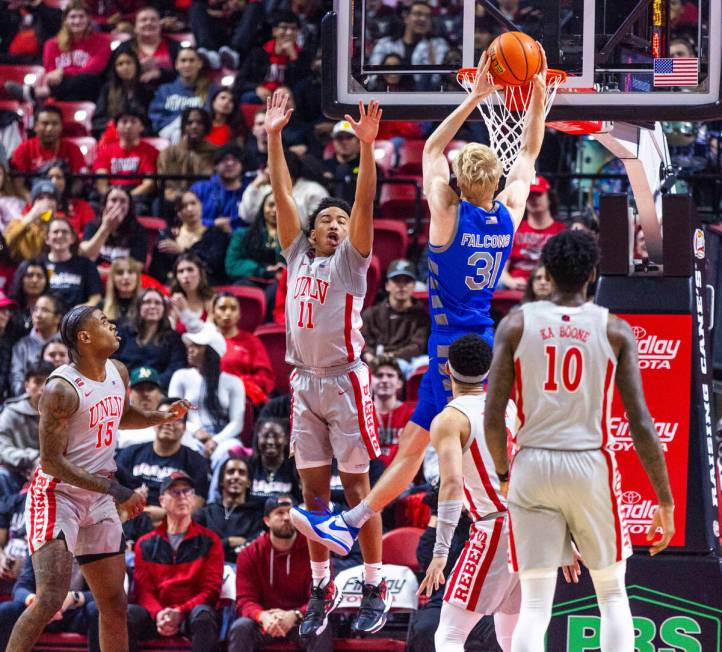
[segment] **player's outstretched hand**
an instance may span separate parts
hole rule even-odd
[[[562,572],[567,583],[578,583],[581,572],[580,562],[584,563],[581,555],[574,544],[572,544],[573,558],[572,565],[562,566]]]
[[[290,120],[293,109],[287,109],[288,95],[284,90],[276,90],[272,97],[267,98],[267,109],[264,121],[264,126],[268,134],[276,133],[280,133]]]
[[[426,597],[430,597],[432,593],[445,583],[445,580],[443,572],[447,562],[447,557],[433,557],[427,569],[426,575],[419,587],[417,591],[417,596],[422,595],[425,591]]]
[[[187,414],[188,410],[196,408],[186,399],[182,399],[172,403],[166,412],[162,413],[163,415],[162,423],[168,423],[176,421],[183,418]]]
[[[541,53],[542,61],[542,66],[540,72],[534,76],[533,81],[534,88],[544,92],[546,88],[546,79],[548,67],[546,55],[544,50],[541,44],[537,42]]]
[[[146,505],[146,501],[142,494],[134,491],[131,497],[127,500],[119,505],[119,509],[127,514],[129,520],[139,516],[143,511]]]
[[[675,532],[674,517],[674,506],[666,506],[660,505],[656,511],[647,532],[646,539],[652,543],[658,530],[661,530],[661,538],[652,544],[649,549],[650,555],[654,556],[665,549],[669,544]]]
[[[488,96],[496,89],[502,88],[495,84],[492,76],[490,72],[491,59],[485,50],[480,59],[477,67],[477,71],[471,95],[478,99]]]
[[[360,116],[359,121],[355,121],[350,115],[346,114],[345,118],[352,126],[356,135],[360,141],[367,143],[373,143],[377,135],[381,118],[383,112],[379,105],[379,102],[375,100],[370,100],[367,110],[364,106],[362,101],[359,102],[359,106]]]

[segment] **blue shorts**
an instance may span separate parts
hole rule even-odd
[[[443,332],[432,332],[428,340],[429,366],[421,381],[418,392],[418,402],[410,420],[417,425],[428,431],[434,417],[442,411],[452,397],[451,382],[448,376],[444,371],[444,366],[448,359],[448,348],[455,340],[472,331],[445,331]],[[493,346],[494,329],[490,326],[483,330],[474,332],[484,339],[489,345]]]

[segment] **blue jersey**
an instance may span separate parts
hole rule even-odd
[[[457,209],[457,224],[450,243],[440,246],[429,245],[428,265],[429,269],[428,282],[432,332],[450,328],[468,331],[478,331],[493,325],[490,310],[492,297],[512,247],[514,227],[509,211],[502,203],[495,201],[492,210],[488,211],[465,201],[461,200]]]

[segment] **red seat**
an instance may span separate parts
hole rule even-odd
[[[97,106],[92,102],[76,101],[56,101],[52,103],[61,110],[63,117],[63,132],[65,136],[74,137],[88,136],[92,131],[92,119]]]
[[[406,225],[403,223],[395,220],[379,219],[374,219],[374,241],[373,246],[374,254],[378,257],[382,270],[385,274],[391,261],[400,258],[405,258],[408,247],[408,237]]]
[[[167,148],[170,145],[170,141],[168,139],[160,137],[144,137],[140,139],[146,143],[152,146],[160,152]]]
[[[274,373],[275,379],[275,388],[280,394],[285,394],[289,393],[289,384],[290,374],[293,368],[291,365],[287,364],[285,360],[286,348],[286,331],[285,326],[270,323],[259,326],[254,333],[262,342],[265,346],[269,356]]]
[[[379,284],[382,274],[381,266],[377,256],[373,255],[367,274],[367,291],[363,307],[367,308],[374,304]]]
[[[237,297],[240,305],[241,317],[240,315],[239,329],[250,332],[254,332],[257,327],[265,321],[266,309],[266,297],[264,292],[260,288],[248,286],[241,286],[230,285],[226,286],[219,286],[214,288],[217,293],[225,292]]]
[[[421,190],[421,180],[411,178],[405,183],[383,183],[379,199],[379,212],[382,217],[402,217],[410,222],[415,221],[417,209],[421,211],[422,216],[429,216],[428,205]],[[419,191],[417,196],[417,186]]]
[[[405,386],[406,393],[405,398],[406,401],[416,401],[418,396],[418,389],[422,378],[429,366],[422,366],[415,370],[407,380]]]
[[[422,159],[425,140],[406,140],[400,145],[399,152],[399,159],[395,174],[402,175],[422,175]]]
[[[73,633],[55,633],[43,632],[40,638],[33,648],[34,651],[53,652],[59,651],[70,652],[84,652],[88,649],[87,639],[84,635]]]
[[[384,535],[382,539],[382,559],[383,563],[407,566],[416,573],[419,569],[419,564],[416,555],[416,549],[420,538],[424,531],[424,528],[406,527],[394,529]]]
[[[196,43],[195,38],[192,32],[178,32],[174,33],[167,33],[163,35],[172,40],[176,41],[180,43],[182,47],[195,47]]]
[[[241,103],[239,107],[242,115],[244,123],[250,132],[252,127],[255,115],[260,109],[264,109],[265,105],[261,104],[251,103]]]
[[[148,640],[141,642],[141,648],[144,650],[165,650],[169,652],[178,652],[192,649],[191,642],[188,638],[181,636],[174,636],[172,637],[165,637]]]
[[[388,140],[377,140],[374,144],[374,155],[375,161],[379,168],[388,176],[394,167],[396,158],[396,151],[392,142]]]
[[[5,64],[0,66],[0,79],[3,83],[0,83],[0,99],[12,99],[7,94],[4,87],[4,82],[11,81],[32,86],[36,85],[44,78],[45,72],[43,66],[33,65],[27,65]]]
[[[86,167],[91,168],[96,157],[97,151],[97,140],[91,136],[85,136],[81,137],[72,137],[67,139],[77,145],[80,149],[85,159]]]
[[[159,232],[163,229],[167,228],[167,222],[161,218],[149,216],[138,216],[137,219],[139,224],[146,230],[147,236],[147,244],[146,269],[148,269],[150,265],[152,256],[159,237]]]

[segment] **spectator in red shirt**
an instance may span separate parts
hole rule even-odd
[[[257,405],[266,401],[269,393],[273,390],[275,382],[273,371],[265,346],[255,335],[239,328],[241,310],[238,298],[231,294],[223,292],[216,295],[212,304],[212,313],[214,322],[226,341],[227,347],[225,355],[221,358],[221,370],[239,377],[243,380],[248,398]]]
[[[240,551],[236,564],[236,604],[239,617],[232,625],[229,633],[228,652],[253,652],[272,642],[289,640],[312,652],[324,652],[333,650],[332,627],[327,627],[323,632],[307,641],[299,639],[297,626],[302,619],[310,594],[310,562],[305,538],[295,530],[289,512],[294,503],[290,496],[281,494],[277,497],[267,499],[264,509],[264,522],[270,531],[261,535]]]
[[[546,178],[536,175],[531,185],[526,207],[527,213],[514,235],[513,247],[502,273],[500,281],[505,288],[521,291],[525,290],[529,276],[536,265],[540,262],[542,249],[549,238],[566,229],[565,225],[554,218],[555,207],[550,199],[550,185]]]
[[[139,108],[128,104],[114,117],[119,140],[100,147],[93,167],[95,173],[118,175],[155,174],[159,152],[152,146],[140,140],[143,132],[145,116]],[[100,194],[105,194],[111,185],[124,185],[130,189],[130,193],[134,198],[147,196],[153,192],[155,185],[153,179],[124,178],[99,179],[95,184]]]
[[[194,504],[194,482],[184,471],[175,471],[163,480],[160,489],[160,503],[167,513],[165,519],[157,528],[138,539],[135,548],[135,604],[129,604],[128,612],[129,649],[133,652],[140,649],[139,641],[151,638],[175,636],[179,633],[190,636],[193,650],[211,651],[216,649],[218,643],[219,623],[218,606],[222,582],[224,553],[220,539],[216,534],[192,521],[191,516]]]
[[[403,375],[398,363],[394,357],[382,355],[374,361],[371,367],[372,373],[371,385],[378,422],[378,431],[381,448],[381,454],[378,459],[386,466],[390,464],[398,451],[400,434],[413,413],[411,406],[399,400],[398,396],[403,387]]]
[[[73,173],[82,172],[85,168],[85,159],[78,146],[62,137],[63,127],[63,119],[61,110],[57,107],[52,105],[46,105],[37,111],[34,126],[35,136],[21,143],[14,151],[11,158],[11,165],[16,171],[29,173],[36,172],[49,161],[62,160],[66,162]],[[17,192],[27,199],[31,196],[22,177],[17,177],[14,181]]]

